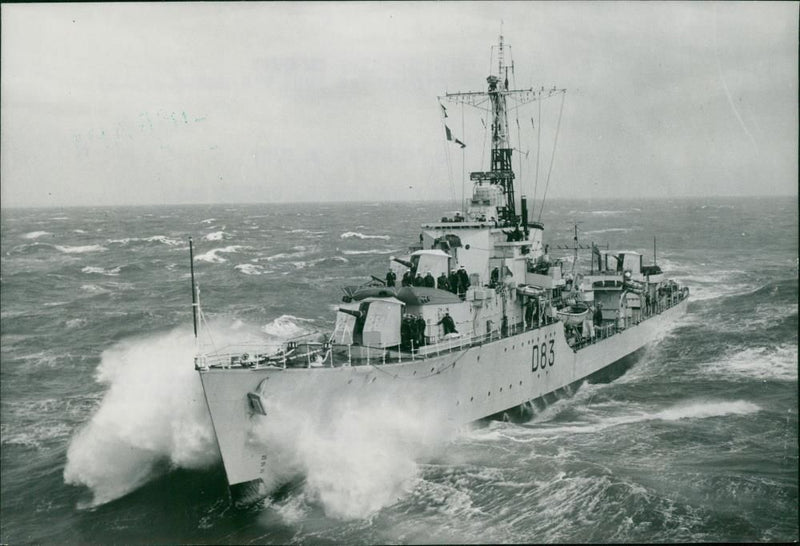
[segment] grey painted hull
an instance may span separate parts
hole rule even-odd
[[[511,409],[567,386],[605,368],[657,338],[687,307],[685,299],[674,306],[610,337],[575,350],[566,343],[563,323],[557,322],[488,343],[419,360],[364,366],[290,369],[272,368],[212,368],[199,371],[228,480],[235,497],[256,500],[277,484],[271,466],[277,463],[272,447],[258,431],[300,412],[312,419],[336,419],[336,409],[345,404],[354,405],[366,412],[389,403],[399,412],[405,411],[422,419],[434,419],[455,427]],[[258,396],[266,415],[254,410],[247,393]]]

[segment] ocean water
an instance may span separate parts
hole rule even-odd
[[[308,473],[295,477],[259,506],[240,512],[229,507],[225,479],[191,357],[193,353],[187,236],[194,235],[201,300],[217,343],[281,339],[330,329],[341,287],[385,274],[388,259],[417,239],[420,224],[454,208],[447,203],[169,206],[118,208],[10,209],[2,210],[0,437],[2,441],[0,543],[440,543],[798,541],[798,221],[796,197],[654,201],[550,201],[542,218],[550,245],[571,245],[573,220],[579,222],[581,241],[640,251],[651,261],[654,234],[657,238],[657,261],[668,274],[691,286],[692,297],[685,317],[633,358],[614,377],[583,384],[569,396],[549,397],[528,423],[488,423],[449,435],[418,435],[412,425],[397,426],[386,413],[363,411],[345,434],[338,428],[322,442],[298,443],[298,461],[306,461]],[[352,433],[356,423],[370,433]]]

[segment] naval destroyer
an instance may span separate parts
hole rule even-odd
[[[537,399],[569,388],[648,344],[686,309],[689,289],[667,279],[657,264],[645,265],[639,252],[602,249],[592,244],[591,269],[582,273],[570,270],[562,260],[553,258],[543,240],[544,224],[531,218],[526,196],[516,197],[509,118],[524,104],[564,97],[565,89],[510,89],[509,70],[514,70],[501,35],[485,90],[444,94],[439,100],[446,117],[446,103],[475,107],[485,113],[490,140],[488,170],[471,173],[472,193],[461,210],[424,225],[406,255],[390,258],[390,273],[358,287],[347,287],[337,310],[333,331],[316,341],[302,338],[245,352],[199,351],[195,358],[233,501],[238,505],[254,504],[279,485],[273,466],[283,464],[265,429],[280,427],[286,416],[299,413],[314,419],[337,419],[336,410],[344,402],[367,413],[390,404],[399,412],[406,411],[421,419],[433,419],[459,426],[489,417],[524,420],[532,417]],[[201,317],[192,268],[193,302],[196,338]],[[464,147],[445,124],[446,139]]]

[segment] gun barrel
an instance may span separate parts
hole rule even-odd
[[[361,315],[360,311],[356,310],[349,309],[343,308],[339,308],[338,311],[348,314],[358,319]]]

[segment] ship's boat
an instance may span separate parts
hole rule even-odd
[[[557,315],[559,319],[566,324],[575,326],[583,323],[589,315],[590,311],[589,307],[582,303],[577,303],[557,310]]]
[[[336,407],[355,407],[368,414],[390,402],[420,419],[435,420],[456,426],[484,418],[514,415],[530,418],[536,400],[577,383],[639,349],[654,338],[686,309],[689,290],[666,278],[658,265],[644,266],[639,252],[592,249],[591,271],[575,272],[579,247],[576,227],[572,271],[565,275],[563,260],[550,256],[549,245],[543,244],[544,224],[529,217],[528,199],[515,193],[514,151],[521,147],[511,141],[509,116],[528,104],[564,100],[565,90],[554,88],[512,89],[509,84],[513,63],[502,37],[495,51],[497,61],[483,91],[448,93],[439,98],[447,141],[464,146],[447,125],[446,103],[488,114],[485,126],[491,134],[487,170],[469,173],[473,193],[459,210],[422,225],[407,254],[390,258],[387,280],[373,276],[360,286],[346,287],[337,308],[333,330],[319,340],[295,339],[273,346],[261,346],[248,353],[230,353],[223,350],[199,350],[195,359],[233,500],[242,506],[257,501],[279,484],[272,468],[281,458],[266,431],[283,427],[292,414],[327,423],[337,418]],[[193,303],[195,331],[203,324],[192,265]]]

